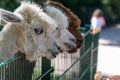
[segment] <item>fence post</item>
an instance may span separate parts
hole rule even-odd
[[[84,37],[83,35],[84,39],[83,47],[81,48],[80,55],[81,56],[85,55],[84,58],[81,59],[80,64],[80,75],[79,80],[90,80],[90,63],[91,49],[91,42],[92,40],[90,32],[90,26],[85,26],[83,29],[83,31],[80,31],[84,33]],[[86,51],[87,51],[87,52],[86,53]]]
[[[51,61],[44,57],[42,57],[42,75],[44,75],[51,67]],[[50,77],[50,73],[46,74],[41,80],[50,80],[51,76]]]
[[[16,69],[15,67],[16,71],[15,69],[16,73],[17,74],[15,74],[17,79],[15,80],[32,80],[32,75],[34,71],[35,63],[37,62],[33,61],[35,62],[31,62],[27,60],[26,61],[25,55],[22,53],[19,53],[15,54],[15,56],[19,56],[18,57],[22,55],[22,59],[21,57],[20,60],[18,59],[15,65]]]
[[[100,33],[95,33],[97,34],[92,35],[92,46],[91,59],[91,80],[95,79],[94,78],[94,74],[96,73],[97,65],[98,52],[98,48],[99,36]]]
[[[26,59],[24,54],[19,52],[15,54],[15,57],[10,59],[3,62],[5,64],[0,67],[1,72],[0,73],[2,73],[2,75],[0,75],[0,79],[1,78],[0,80],[28,80],[32,80],[32,74],[34,69],[35,63],[36,62],[30,62],[27,60]]]

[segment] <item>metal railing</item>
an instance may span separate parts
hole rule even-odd
[[[51,61],[45,58],[40,58],[35,62],[30,62],[27,60],[26,60],[24,55],[19,53],[19,55],[17,54],[16,53],[15,57],[8,60],[0,63],[0,80],[93,80],[93,77],[96,71],[97,62],[97,58],[98,46],[99,33],[95,34],[96,35],[92,35],[90,34],[91,30],[90,27],[82,27],[80,30],[84,38],[84,42],[82,47],[78,52],[74,54],[70,54],[64,53],[60,54],[56,59],[51,60]]]

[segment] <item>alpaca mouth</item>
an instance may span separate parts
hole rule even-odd
[[[58,51],[49,50],[53,58],[56,58],[59,53]]]
[[[65,46],[69,49],[75,48],[77,46],[74,44],[72,45],[68,43],[64,43]]]
[[[54,52],[56,53],[52,53],[53,58],[56,58],[58,54],[58,52]]]

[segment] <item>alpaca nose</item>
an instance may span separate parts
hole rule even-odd
[[[55,42],[55,46],[56,46],[58,51],[62,50],[61,49],[61,47],[57,44]]]
[[[58,45],[57,48],[59,51],[61,49]]]
[[[76,39],[74,38],[70,38],[71,41],[76,42]]]

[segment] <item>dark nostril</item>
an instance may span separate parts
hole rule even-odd
[[[76,39],[74,38],[69,39],[74,42],[76,42]]]
[[[60,46],[58,46],[55,42],[55,45],[59,51],[61,49]]]
[[[61,49],[58,45],[57,48],[59,51]]]

